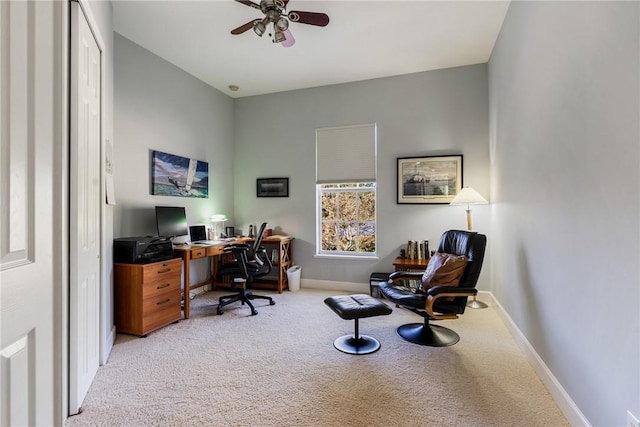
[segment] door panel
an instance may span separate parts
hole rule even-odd
[[[61,368],[63,355],[61,348],[62,308],[54,299],[63,293],[58,266],[62,264],[62,225],[54,223],[64,215],[60,202],[63,198],[63,190],[55,184],[63,173],[62,163],[56,159],[63,146],[63,63],[63,43],[62,36],[64,3],[58,2],[1,2],[0,7],[0,210],[0,425],[53,425],[61,422],[62,390]]]

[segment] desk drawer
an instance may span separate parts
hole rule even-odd
[[[191,258],[194,259],[202,258],[206,256],[206,248],[201,248],[197,249],[193,249],[191,252]]]
[[[166,293],[172,291],[181,291],[181,271],[174,269],[167,274],[159,275],[152,280],[150,280],[142,285],[142,300]]]
[[[145,299],[143,303],[143,310],[142,329],[145,334],[168,324],[176,321],[181,318],[181,295],[180,291],[176,291]]]
[[[173,277],[177,274],[178,278],[181,274],[181,259],[174,259],[163,262],[151,264],[147,265],[143,267],[143,274],[142,281],[144,284],[153,282],[160,278]]]
[[[224,253],[224,247],[227,245],[215,245],[206,248],[206,254],[207,256],[211,256],[220,255]]]
[[[140,298],[144,299],[160,295],[172,291],[176,291],[180,292],[181,284],[181,259],[176,259],[145,266],[143,270],[142,294]]]

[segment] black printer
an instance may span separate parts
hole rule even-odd
[[[172,241],[168,238],[153,236],[142,236],[138,237],[126,237],[114,239],[114,262],[131,264],[136,263],[149,263],[162,261],[175,258]]]

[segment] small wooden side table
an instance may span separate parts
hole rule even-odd
[[[429,262],[429,259],[413,259],[409,258],[397,257],[393,263],[395,271],[420,270],[425,270]]]
[[[397,257],[393,263],[395,271],[407,271],[411,270],[416,271],[424,271],[429,263],[429,259],[413,259],[405,257]],[[414,288],[420,284],[419,280],[401,280],[397,282],[409,288]]]

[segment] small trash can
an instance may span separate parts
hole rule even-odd
[[[300,287],[301,266],[297,265],[293,265],[287,270],[288,286],[289,291],[298,291]]]

